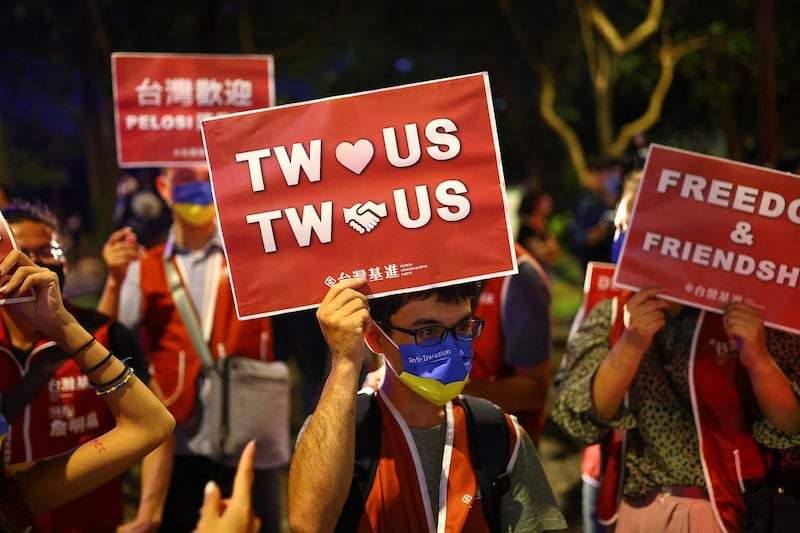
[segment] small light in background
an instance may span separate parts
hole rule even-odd
[[[402,73],[406,73],[410,72],[413,68],[413,62],[410,58],[404,57],[400,57],[395,62],[395,68],[398,72]]]

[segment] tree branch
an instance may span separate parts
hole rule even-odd
[[[702,36],[687,41],[675,46],[664,45],[660,51],[661,75],[650,97],[647,109],[636,119],[622,126],[619,133],[614,141],[610,146],[608,155],[612,157],[620,157],[624,152],[633,136],[650,128],[659,120],[664,101],[674,78],[674,70],[680,59],[689,53],[704,47],[708,44],[708,37]]]
[[[581,33],[581,37],[583,41],[587,59],[587,63],[590,79],[594,81],[597,77],[598,65],[597,66],[598,59],[597,46],[592,29],[591,12],[594,6],[593,0],[576,0],[576,4]]]
[[[564,143],[573,166],[578,176],[580,183],[590,188],[596,187],[588,173],[583,149],[577,134],[555,111],[555,101],[556,95],[555,82],[551,72],[546,67],[542,67],[541,76],[542,84],[539,102],[540,112],[544,120],[556,133]]]
[[[661,17],[663,13],[663,0],[651,0],[649,9],[645,20],[623,39],[619,34],[615,27],[595,2],[591,2],[589,15],[595,28],[605,39],[611,49],[619,56],[640,46],[642,42],[655,33],[659,26]]]

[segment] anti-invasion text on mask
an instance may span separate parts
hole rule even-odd
[[[416,364],[430,361],[438,359],[442,357],[451,355],[452,351],[449,349],[441,350],[435,353],[431,354],[425,354],[412,357],[408,357],[408,363],[412,364]]]

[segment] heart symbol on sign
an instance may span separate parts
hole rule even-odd
[[[337,147],[335,152],[336,158],[340,164],[356,174],[361,174],[373,157],[374,153],[374,148],[370,141],[364,139],[360,139],[353,144],[345,141],[340,143]]]

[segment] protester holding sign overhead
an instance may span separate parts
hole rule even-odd
[[[569,342],[566,357],[569,362],[559,389],[553,417],[568,433],[587,443],[599,442],[613,429],[625,429],[623,497],[615,525],[618,531],[743,531],[749,519],[743,495],[764,482],[769,470],[769,449],[779,450],[800,444],[800,360],[797,356],[799,336],[765,326],[764,316],[770,311],[754,303],[758,295],[749,295],[752,300],[721,303],[711,312],[661,298],[667,289],[654,283],[615,299],[598,303]],[[639,242],[630,237],[651,231],[656,225],[676,234],[686,231],[689,223],[697,237],[697,223],[693,216],[669,219],[653,218],[653,211],[641,209],[640,200],[660,171],[649,157],[617,271],[617,278],[644,274],[619,272],[629,263],[628,250]],[[715,235],[710,225],[702,237],[709,242]],[[694,283],[681,272],[685,286]]]
[[[316,313],[332,353],[331,369],[320,402],[299,438],[289,473],[289,522],[293,531],[330,531],[338,520],[339,531],[544,531],[567,527],[556,504],[531,439],[515,420],[487,401],[459,396],[470,371],[473,340],[481,335],[484,322],[471,312],[480,287],[473,282],[367,300],[368,285],[363,278],[354,278],[333,285]],[[373,352],[383,354],[387,369],[383,384],[374,395],[356,395],[364,353],[365,340]],[[489,410],[491,425],[476,428],[480,406]],[[489,477],[489,465],[503,457],[499,478]],[[488,442],[483,436],[498,444],[492,454],[475,442]]]
[[[161,530],[172,533],[193,531],[203,498],[203,488],[210,479],[228,491],[233,479],[241,449],[220,456],[215,448],[220,433],[204,423],[220,406],[208,390],[211,376],[206,373],[200,351],[209,351],[214,360],[239,356],[262,361],[274,361],[273,334],[270,318],[239,322],[234,311],[226,264],[218,233],[207,168],[203,167],[169,168],[157,180],[158,191],[173,211],[173,223],[166,242],[148,250],[144,258],[130,264],[124,281],[117,295],[103,295],[106,303],[119,302],[119,320],[134,330],[143,329],[154,379],[161,386],[167,405],[178,423],[175,433],[175,457],[169,492],[167,496]],[[269,420],[286,422],[286,432],[273,435],[279,442],[262,442],[257,456],[253,496],[254,507],[265,531],[277,531],[280,517],[280,468],[288,459],[288,396],[257,398],[257,405],[233,405],[237,419],[248,413],[263,415],[257,406],[268,405],[273,409]],[[184,312],[179,301],[188,301],[188,312]],[[168,272],[174,272],[176,281],[168,283]]]

